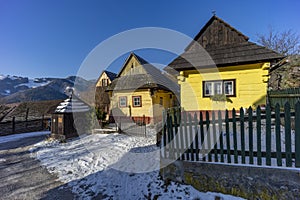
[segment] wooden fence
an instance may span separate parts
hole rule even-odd
[[[50,118],[46,118],[42,117],[39,119],[30,120],[20,121],[15,120],[15,116],[14,118],[13,116],[12,121],[1,122],[0,125],[0,136],[18,133],[21,133],[39,131],[46,130],[50,128]]]
[[[120,117],[115,117],[115,122],[118,130],[129,135],[138,136],[146,136],[146,128],[147,120],[148,120],[145,116],[141,117],[134,117],[136,118],[126,116],[122,116]]]
[[[264,114],[259,106],[255,111],[250,106],[246,114],[242,108],[237,112],[233,108],[230,119],[228,110],[225,111],[225,116],[223,116],[221,111],[211,112],[211,116],[207,111],[203,117],[202,112],[196,113],[192,116],[186,112],[177,113],[173,111],[173,116],[168,112],[164,114],[163,129],[163,133],[161,145],[161,154],[162,158],[192,161],[202,161],[241,164],[275,166],[300,167],[300,102],[297,102],[291,110],[290,104],[286,103],[284,107],[284,112],[280,112],[280,105],[276,104],[275,109],[271,112],[271,106],[267,105]],[[295,126],[292,130],[291,121],[294,121]]]
[[[272,107],[274,108],[277,103],[279,104],[281,108],[284,108],[284,104],[288,101],[290,105],[295,105],[297,101],[300,101],[300,88],[287,88],[289,89],[278,90],[274,90],[268,91],[268,99],[271,106]]]

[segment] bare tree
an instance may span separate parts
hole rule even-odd
[[[280,32],[276,31],[271,27],[270,26],[269,31],[266,35],[258,34],[258,42],[264,46],[277,52],[287,56],[290,55],[295,55],[300,53],[300,35],[290,29],[289,30]]]

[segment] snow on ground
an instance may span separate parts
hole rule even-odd
[[[44,135],[49,135],[50,133],[50,131],[42,131],[40,132],[32,132],[28,133],[16,134],[4,136],[0,136],[0,144],[2,143],[18,140],[24,138],[37,136]]]
[[[215,199],[216,195],[224,199],[242,199],[233,196],[216,193],[202,193],[194,189],[193,187],[172,182],[167,184],[159,178],[159,149],[155,144],[155,134],[151,130],[152,134],[147,133],[148,137],[134,137],[116,133],[112,134],[104,134],[84,135],[79,138],[71,140],[66,143],[59,143],[56,141],[44,141],[37,144],[31,149],[32,155],[39,159],[46,168],[52,173],[57,174],[60,180],[66,183],[73,188],[73,192],[79,195],[81,199],[92,199],[94,196],[102,199],[154,199],[158,197],[158,199]]]

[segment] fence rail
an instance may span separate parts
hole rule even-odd
[[[37,131],[45,130],[50,128],[50,118],[46,118],[42,117],[39,119],[30,120],[20,121],[15,120],[15,116],[14,118],[13,116],[12,121],[0,122],[0,136],[18,133],[32,132]]]
[[[250,106],[246,114],[242,107],[238,112],[234,109],[230,111],[226,110],[224,117],[221,111],[212,111],[211,116],[207,110],[204,117],[202,112],[192,114],[185,112],[177,113],[173,111],[172,116],[168,111],[165,115],[165,121],[163,121],[163,132],[161,152],[163,158],[175,159],[193,161],[221,162],[226,163],[277,166],[295,167],[300,168],[300,102],[298,102],[291,108],[289,103],[284,104],[284,112],[281,112],[280,105],[276,103],[275,109],[271,112],[271,106],[267,105],[264,114],[259,106],[255,111]],[[229,113],[233,116],[229,118]]]
[[[119,117],[115,117],[115,122],[119,131],[120,131],[129,135],[138,136],[146,136],[146,120],[145,116],[141,117],[134,117],[136,118],[126,116],[123,116]]]
[[[278,90],[274,90],[268,91],[268,96],[269,102],[271,105],[271,107],[276,107],[274,106],[278,103],[282,109],[283,108],[284,108],[285,103],[288,102],[289,102],[290,105],[295,105],[297,101],[300,101],[300,88],[287,88],[289,89]]]

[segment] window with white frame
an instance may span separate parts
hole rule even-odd
[[[234,92],[234,81],[232,80],[228,81],[224,81],[224,94],[227,95],[235,95]]]
[[[236,96],[235,88],[235,84],[236,80],[234,79],[230,79],[232,80],[226,80],[218,81],[220,80],[208,81],[203,81],[203,97],[209,97],[218,94],[224,94],[227,96]]]
[[[142,96],[133,96],[132,99],[132,103],[133,107],[141,107],[142,106],[141,97]]]
[[[119,107],[127,107],[127,97],[126,96],[123,96],[119,97]]]

